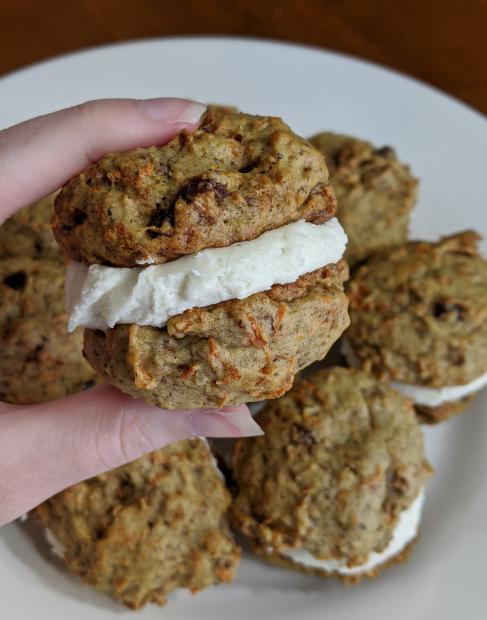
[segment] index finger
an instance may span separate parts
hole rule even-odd
[[[49,194],[61,186],[69,179],[108,152],[129,150],[133,148],[165,143],[183,129],[194,130],[205,108],[204,104],[184,99],[159,98],[146,100],[124,99],[111,99],[93,101],[33,119],[0,131],[0,224],[16,210]]]

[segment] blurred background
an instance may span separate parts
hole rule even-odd
[[[487,114],[487,0],[141,0],[0,0],[0,76],[27,64],[91,46],[139,38],[198,34],[263,37],[296,42],[327,48],[364,58],[412,75],[448,92]]]

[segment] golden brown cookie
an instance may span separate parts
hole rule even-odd
[[[35,512],[70,571],[98,590],[108,593],[132,609],[138,609],[149,603],[165,604],[168,594],[176,588],[189,588],[193,593],[214,584],[232,581],[238,568],[240,553],[229,530],[227,516],[231,499],[205,440],[194,439],[177,442],[112,471],[72,486],[39,506]]]
[[[351,137],[324,131],[309,140],[325,157],[330,176],[330,182],[337,197],[339,209],[338,216],[348,236],[349,240],[345,257],[352,266],[377,252],[407,241],[410,213],[415,204],[418,182],[412,175],[408,166],[398,160],[394,151],[391,147],[376,148],[369,143]]]
[[[126,267],[148,263],[163,263],[205,248],[226,246],[236,242],[254,239],[264,232],[301,219],[320,224],[334,215],[336,204],[333,193],[327,182],[328,174],[323,156],[308,142],[294,134],[281,119],[270,117],[262,117],[212,108],[195,133],[182,132],[167,145],[107,156],[70,181],[62,190],[55,202],[54,233],[63,250],[72,260]]]
[[[19,211],[9,218],[0,228],[0,259],[16,257],[27,257],[37,259],[48,259],[63,262],[62,255],[53,235],[51,227],[51,223],[55,193]]]
[[[231,513],[236,529],[249,538],[256,553],[271,561],[276,561],[325,576],[358,577],[373,575],[395,557],[401,557],[407,547],[416,537],[424,486],[431,469],[425,458],[422,432],[410,402],[387,385],[360,371],[336,367],[319,371],[309,378],[299,380],[288,394],[267,404],[256,418],[266,435],[237,442],[233,457],[233,475],[238,488]],[[394,541],[399,522],[410,529],[403,541]],[[350,575],[345,569],[359,569]]]
[[[49,260],[33,260],[29,258],[13,258],[0,261],[0,399],[14,404],[33,404],[60,398],[91,386],[95,381],[95,373],[82,356],[83,333],[79,330],[71,334],[67,334],[67,318],[64,311],[64,266]]]
[[[380,378],[396,382],[399,390],[404,384],[422,389],[440,390],[466,386],[481,379],[487,372],[487,262],[478,251],[479,236],[471,230],[442,238],[439,242],[412,242],[371,259],[357,269],[349,286],[350,309],[352,325],[345,335],[356,364]],[[467,402],[464,397],[471,397],[481,386],[451,400],[445,395],[445,402],[429,403],[418,393],[414,398],[421,416],[432,421],[441,421],[462,410]]]

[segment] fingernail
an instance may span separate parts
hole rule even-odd
[[[194,124],[198,122],[206,109],[205,105],[199,102],[184,99],[174,98],[153,98],[151,99],[139,100],[140,107],[144,115],[150,118],[161,122],[170,123],[183,123]]]
[[[229,413],[225,412],[201,412],[193,414],[189,420],[191,429],[195,436],[210,437],[238,437],[262,435],[263,433],[258,424],[254,421],[246,408],[243,410],[233,411]]]

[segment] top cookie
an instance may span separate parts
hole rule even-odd
[[[192,134],[182,132],[166,146],[145,148],[121,154],[108,155],[69,182],[56,199],[53,226],[55,237],[69,257],[75,260],[124,267],[153,263],[163,263],[208,247],[220,247],[255,238],[266,231],[300,219],[321,223],[335,215],[336,203],[332,189],[327,183],[328,173],[324,158],[310,143],[299,137],[279,118],[262,117],[212,108],[202,121],[200,128]]]
[[[436,388],[451,385],[462,385],[471,382],[487,371],[487,261],[481,257],[477,249],[478,235],[471,230],[441,239],[438,243],[412,242],[369,260],[356,271],[349,286],[351,326],[347,332],[347,338],[359,363],[380,378]]]
[[[336,195],[339,207],[339,218],[348,236],[348,244],[345,257],[352,266],[379,251],[406,242],[408,237],[409,217],[416,200],[417,181],[412,175],[408,166],[397,159],[394,150],[388,146],[376,148],[370,143],[348,136],[327,132],[311,137],[311,143],[324,155],[330,175],[330,182]]]

